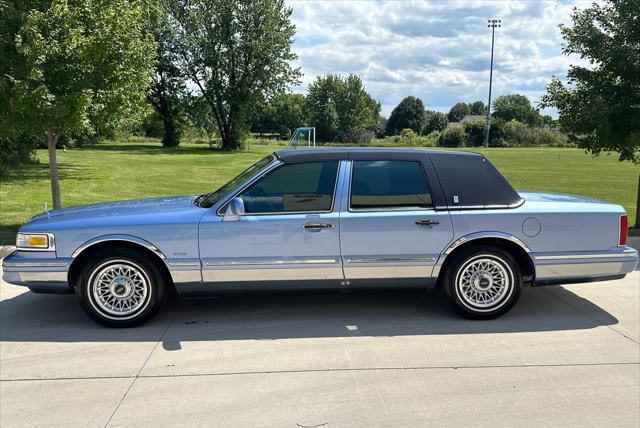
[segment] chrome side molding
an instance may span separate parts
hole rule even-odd
[[[86,242],[76,249],[73,253],[71,257],[75,258],[79,255],[85,250],[94,245],[102,242],[113,241],[124,241],[133,243],[138,244],[152,251],[162,259],[166,258],[164,254],[155,246],[147,241],[137,237],[130,235],[105,235],[98,237],[94,238]]]
[[[278,259],[276,260],[243,260],[221,261],[209,261],[205,262],[205,266],[210,267],[232,266],[253,265],[267,266],[274,265],[272,266],[297,264],[336,264],[340,261],[336,259],[293,259],[289,260],[283,259]]]
[[[346,261],[348,263],[412,263],[429,262],[433,262],[437,259],[434,257],[412,258],[395,258],[391,257],[389,258],[359,258],[355,259],[347,258]]]
[[[490,232],[479,232],[470,234],[462,237],[455,241],[451,244],[444,250],[443,254],[448,255],[452,252],[458,247],[466,243],[477,239],[488,238],[493,238],[504,239],[512,242],[520,246],[524,250],[528,253],[532,253],[531,252],[530,248],[522,241],[516,237],[502,232],[497,232],[494,231]]]

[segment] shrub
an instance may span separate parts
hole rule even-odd
[[[155,112],[145,117],[140,127],[141,127],[142,131],[143,136],[154,138],[162,138],[164,135],[164,126],[162,121],[159,115]]]
[[[413,130],[409,128],[404,128],[399,134],[397,139],[400,145],[407,146],[413,146],[418,144],[420,139],[419,135]]]
[[[374,132],[366,129],[350,129],[341,133],[338,138],[340,143],[347,145],[358,146],[366,146],[370,145],[375,135]]]
[[[440,135],[438,139],[438,145],[442,147],[462,147],[465,145],[466,137],[465,130],[461,127],[456,127],[452,128],[449,128],[443,131]]]
[[[491,130],[491,145],[495,147],[522,147],[545,146],[553,146],[560,147],[569,145],[566,136],[562,133],[541,127],[529,127],[522,123],[515,120],[508,121],[496,120],[494,125]]]
[[[466,136],[466,140],[465,145],[469,147],[478,147],[483,145],[484,143],[486,128],[486,121],[475,121],[473,122],[468,122],[464,124],[464,129]]]
[[[12,168],[18,167],[27,163],[36,162],[35,151],[38,145],[38,141],[34,138],[23,136],[12,139],[4,138],[0,138],[0,176],[3,176]]]

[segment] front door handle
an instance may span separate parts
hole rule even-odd
[[[310,223],[307,223],[302,226],[306,230],[316,230],[329,229],[333,229],[335,228],[335,224],[331,223],[323,223],[314,222]]]
[[[439,221],[437,221],[429,219],[420,219],[415,222],[416,225],[421,226],[431,226],[438,225],[439,223]]]

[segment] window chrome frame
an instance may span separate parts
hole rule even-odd
[[[250,179],[243,185],[239,186],[236,190],[216,211],[216,215],[220,217],[224,217],[224,210],[231,201],[255,183],[265,177],[270,173],[283,166],[288,165],[316,163],[335,162],[337,163],[334,186],[330,210],[304,211],[289,211],[275,212],[253,213],[246,213],[240,217],[261,216],[292,215],[309,214],[329,214],[334,213],[338,186],[340,179],[342,160],[326,161],[315,161],[307,162],[287,163],[282,161],[276,157],[273,164],[268,165],[265,169]]]
[[[389,159],[383,161],[394,162],[410,162],[417,163],[419,166],[432,199],[432,203],[430,207],[404,206],[396,206],[373,208],[352,208],[351,204],[353,173],[355,162],[359,162],[361,161],[368,162],[364,159],[360,159],[356,160],[349,160],[349,183],[347,191],[347,211],[351,213],[382,212],[410,212],[415,211],[434,212],[438,210],[433,203],[433,197],[432,188],[424,169],[423,163],[419,160],[395,160]]]

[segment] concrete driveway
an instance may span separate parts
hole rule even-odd
[[[621,281],[526,289],[517,307],[502,319],[486,322],[465,321],[452,314],[439,296],[417,293],[331,294],[244,296],[192,301],[173,299],[159,317],[144,327],[125,330],[107,330],[90,321],[81,311],[74,296],[36,295],[9,284],[0,284],[0,421],[3,428],[18,426],[201,426],[234,427],[516,426],[637,427],[640,423],[640,278],[638,270]]]

